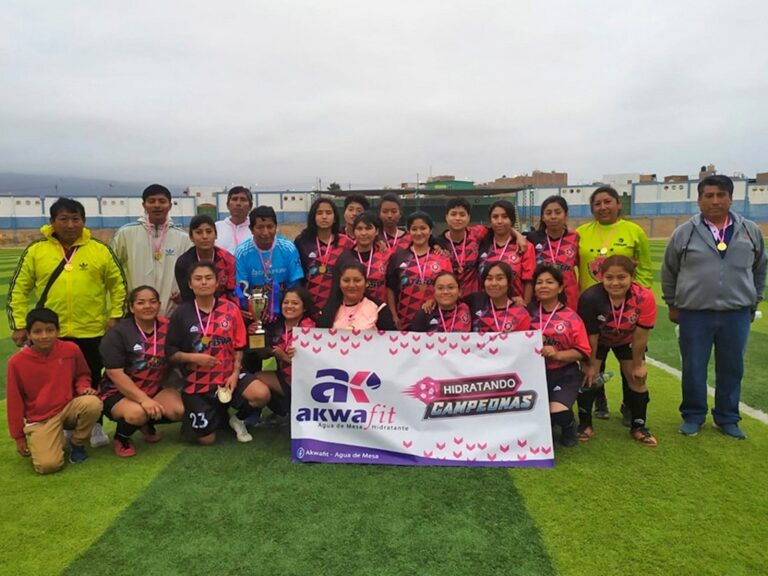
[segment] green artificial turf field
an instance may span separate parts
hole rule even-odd
[[[28,461],[18,457],[8,434],[0,444],[0,574],[412,574],[618,575],[623,574],[761,574],[768,561],[763,532],[768,520],[765,485],[768,480],[768,426],[748,417],[742,423],[750,438],[744,442],[730,441],[709,426],[695,439],[677,435],[679,382],[666,372],[651,367],[649,422],[660,443],[658,449],[648,449],[631,442],[616,413],[608,422],[596,421],[596,435],[590,443],[568,450],[558,449],[554,470],[521,469],[419,468],[375,466],[291,464],[288,429],[256,429],[254,443],[242,445],[229,436],[210,449],[184,445],[175,426],[163,426],[164,441],[151,447],[137,439],[138,456],[120,461],[109,448],[91,449],[89,462],[48,477],[35,476]],[[764,352],[768,318],[753,324],[742,400],[768,412],[768,357]],[[650,356],[679,368],[674,330],[660,301],[659,322],[652,335]],[[0,256],[0,296],[4,305],[7,284],[20,251],[1,251]],[[0,323],[0,355],[3,365],[13,349],[5,323]],[[616,408],[620,385],[618,377],[607,386],[612,408]],[[652,242],[654,261],[658,264],[664,243]],[[0,426],[6,430],[4,408]]]

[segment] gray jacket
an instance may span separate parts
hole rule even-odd
[[[732,310],[748,307],[754,308],[762,298],[765,287],[767,263],[762,232],[755,223],[731,212],[734,225],[733,235],[724,258],[720,256],[711,232],[703,222],[700,213],[674,230],[666,249],[661,274],[663,297],[668,306],[688,310]]]

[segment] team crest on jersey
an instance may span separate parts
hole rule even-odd
[[[436,272],[439,271],[440,267],[438,263],[434,262],[432,264],[431,262],[431,267],[432,271]]]
[[[562,323],[557,323],[554,327],[556,332],[559,333],[564,333],[566,328],[565,324],[561,322]]]
[[[573,257],[575,254],[575,252],[573,248],[569,247],[567,249],[566,247],[565,253],[569,258]]]
[[[221,321],[221,327],[224,329],[229,329],[230,325],[229,319],[225,318]]]
[[[636,313],[632,313],[629,317],[630,322],[635,323],[637,322],[638,318],[638,314]]]

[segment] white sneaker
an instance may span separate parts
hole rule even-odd
[[[238,418],[233,413],[230,417],[229,422],[230,427],[234,430],[238,442],[244,443],[251,442],[253,439],[252,435],[249,433],[246,427],[245,421]]]
[[[110,440],[104,431],[102,425],[97,423],[92,429],[90,443],[93,448],[96,448],[108,445],[110,444]]]

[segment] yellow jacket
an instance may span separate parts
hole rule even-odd
[[[81,236],[74,244],[77,248],[70,262],[73,267],[71,271],[62,271],[49,290],[45,306],[58,314],[60,322],[60,334],[65,337],[86,338],[103,336],[108,319],[123,317],[126,297],[126,284],[124,275],[115,255],[108,245],[92,237],[88,229],[84,228]],[[30,296],[33,290],[39,299],[51,275],[63,258],[63,247],[53,235],[53,227],[49,224],[43,226],[40,230],[44,237],[31,243],[23,253],[10,283],[7,304],[8,321],[12,330],[25,328]]]

